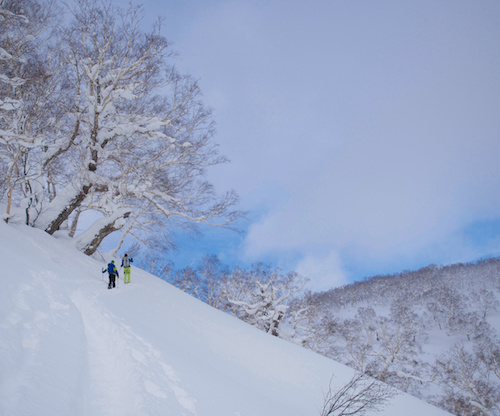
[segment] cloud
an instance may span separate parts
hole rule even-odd
[[[215,107],[220,147],[233,163],[215,169],[210,176],[219,189],[235,188],[241,195],[244,209],[259,209],[241,247],[244,258],[273,257],[277,260],[294,258],[295,266],[319,276],[349,276],[349,270],[360,269],[358,263],[372,263],[374,272],[396,265],[421,261],[452,258],[459,252],[462,258],[481,252],[461,232],[476,223],[500,218],[500,127],[498,120],[500,90],[497,69],[500,65],[500,27],[494,23],[500,7],[495,1],[476,6],[467,1],[406,3],[390,2],[318,2],[312,7],[277,0],[269,2],[220,2],[194,19],[181,45],[184,63],[195,76],[199,76],[207,101]]]
[[[340,256],[334,250],[325,255],[313,254],[305,256],[297,265],[295,269],[300,275],[307,276],[310,280],[309,285],[311,290],[316,291],[321,291],[345,285],[349,282],[342,268]]]

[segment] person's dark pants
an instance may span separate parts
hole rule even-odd
[[[115,274],[109,274],[109,282],[108,289],[110,289],[116,287],[115,280],[116,277]]]

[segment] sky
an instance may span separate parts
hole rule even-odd
[[[172,255],[175,263],[187,264],[209,251],[230,265],[264,261],[308,276],[319,291],[378,274],[395,273],[428,265],[473,261],[481,257],[500,255],[500,3],[495,0],[424,0],[416,2],[356,0],[343,1],[237,0],[143,0],[146,25],[160,16],[164,17],[163,32],[178,53],[176,66],[199,80],[206,105],[213,108],[217,126],[216,143],[231,162],[211,169],[209,178],[221,193],[233,188],[240,196],[239,208],[249,213],[246,220],[239,223],[240,234],[209,228],[201,239],[178,236],[178,251]]]

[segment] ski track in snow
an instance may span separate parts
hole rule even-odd
[[[115,316],[96,301],[96,295],[90,296],[79,291],[70,296],[81,313],[85,328],[89,360],[91,391],[87,414],[93,416],[156,415],[189,416],[196,415],[196,402],[180,385],[180,381],[172,367],[165,362],[160,352],[126,326]],[[179,408],[172,409],[168,404],[174,401],[178,402],[184,413],[179,414]]]
[[[30,400],[52,401],[58,408],[78,408],[77,400],[69,395],[62,397],[53,397],[53,391],[60,391],[63,385],[73,385],[75,380],[62,380],[61,377],[52,376],[51,383],[47,383],[35,391],[27,380],[39,379],[43,376],[39,361],[44,357],[55,359],[54,354],[51,350],[50,337],[58,339],[67,335],[67,328],[62,323],[70,313],[70,304],[61,302],[64,298],[63,294],[53,290],[53,283],[57,278],[55,274],[49,271],[30,271],[32,278],[31,282],[20,284],[12,299],[14,306],[0,324],[3,336],[0,340],[0,351],[6,363],[14,362],[17,356],[23,364],[18,368],[12,368],[7,364],[2,367],[0,387],[0,415],[2,407],[7,414],[15,414],[29,405]],[[74,356],[75,350],[71,350],[59,357],[64,362],[70,361],[75,369],[79,369],[81,363]],[[17,345],[8,341],[8,334],[12,334],[11,339],[19,340]],[[69,342],[75,340],[68,337]]]

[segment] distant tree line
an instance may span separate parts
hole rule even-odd
[[[189,228],[201,223],[222,226],[230,226],[241,214],[232,209],[237,198],[233,191],[219,196],[205,177],[206,169],[226,161],[218,152],[214,141],[214,122],[211,111],[203,104],[198,83],[189,76],[179,73],[173,65],[174,52],[161,31],[160,20],[148,32],[142,28],[142,8],[131,5],[123,10],[107,0],[77,0],[66,2],[55,0],[0,0],[0,200],[4,206],[3,221],[10,222],[13,217],[50,234],[64,229],[79,249],[89,255],[95,252],[105,237],[120,231],[119,247],[128,235],[145,245],[167,245],[171,243],[167,230],[177,227]]]
[[[319,293],[313,293],[305,289],[306,278],[294,272],[285,272],[278,268],[259,264],[247,268],[235,267],[231,269],[221,263],[215,255],[207,255],[195,265],[177,271],[170,267],[151,271],[191,295],[268,333],[296,343],[356,369],[358,375],[366,375],[418,397],[459,416],[500,416],[500,284],[500,257],[467,264],[459,264],[445,267],[431,266],[412,272],[404,272],[396,275],[376,276],[363,281]],[[352,393],[331,390],[327,401],[334,408]],[[325,404],[324,414],[336,415],[345,413],[336,413]],[[368,397],[376,401],[377,394],[371,388]]]

